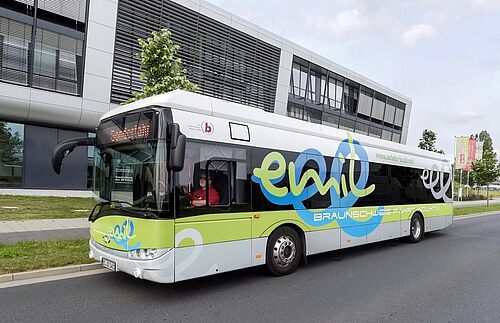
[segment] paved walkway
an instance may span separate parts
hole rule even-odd
[[[20,196],[18,195],[27,196],[45,196],[66,197],[73,197],[92,198],[92,191],[86,190],[53,190],[31,189],[6,189],[2,188],[0,191],[0,195],[13,195]]]
[[[46,240],[55,238],[68,239],[82,237],[89,237],[89,223],[87,218],[75,218],[73,219],[59,219],[37,220],[13,221],[0,221],[0,243],[14,243],[29,240]]]
[[[453,204],[456,207],[464,207],[481,206],[485,206],[487,205],[487,201],[485,200],[478,200],[474,201],[454,201]],[[496,204],[500,204],[500,199],[496,198],[498,199],[494,199],[490,200],[490,205]]]

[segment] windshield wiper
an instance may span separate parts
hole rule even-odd
[[[122,206],[121,204],[126,204],[135,209],[134,205],[129,202],[116,200],[111,201],[99,202],[94,207],[87,221],[94,222],[98,218],[102,211],[104,206],[110,206],[111,209],[117,209],[135,216],[140,216],[145,218],[158,219],[160,218],[154,213],[148,211],[144,211],[132,210]],[[97,207],[98,209],[96,213]]]

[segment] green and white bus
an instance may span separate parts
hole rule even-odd
[[[444,229],[452,223],[452,188],[451,163],[442,155],[317,124],[310,123],[201,95],[178,90],[138,101],[112,110],[102,117],[96,131],[96,137],[69,140],[56,147],[53,157],[53,165],[56,172],[60,171],[63,158],[78,146],[95,146],[93,190],[97,203],[89,218],[91,235],[89,256],[113,271],[122,271],[139,278],[164,283],[170,283],[265,264],[274,275],[290,274],[309,255],[407,236],[412,243],[421,240],[426,232]]]

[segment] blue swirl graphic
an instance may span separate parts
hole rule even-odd
[[[130,239],[134,237],[134,233],[135,227],[133,222],[129,219],[126,219],[121,226],[117,224],[113,229],[112,233],[111,238],[115,243],[116,245],[121,246],[127,251],[139,249],[141,244],[139,241],[135,245],[131,246],[129,244]],[[127,231],[128,228],[128,233]]]
[[[251,180],[260,185],[261,190],[265,197],[272,203],[278,205],[292,205],[299,216],[309,225],[316,227],[326,225],[334,221],[337,221],[341,229],[348,234],[354,237],[362,237],[367,235],[374,231],[382,221],[383,207],[381,207],[376,211],[377,216],[373,216],[369,219],[365,221],[357,221],[350,216],[336,217],[327,217],[315,220],[314,215],[334,209],[336,213],[345,214],[354,206],[359,197],[354,194],[352,190],[344,197],[336,190],[330,187],[330,206],[322,211],[314,212],[308,210],[304,204],[305,201],[318,193],[318,188],[315,183],[304,188],[300,194],[296,196],[290,190],[286,195],[281,197],[273,195],[265,188],[261,178],[253,175]],[[337,183],[341,183],[343,161],[345,156],[351,155],[351,148],[354,147],[355,154],[363,161],[367,161],[368,157],[365,150],[358,141],[354,140],[350,143],[348,138],[340,143],[330,170],[330,176],[335,179]],[[295,185],[298,186],[304,166],[310,161],[315,162],[318,168],[317,173],[322,183],[325,183],[327,172],[326,162],[324,157],[317,149],[307,149],[298,156],[295,162]],[[365,188],[369,174],[369,162],[362,162],[359,177],[355,184],[357,188]],[[282,176],[270,181],[273,184],[279,183],[285,176],[286,171]],[[272,164],[277,164],[279,160],[274,160]]]

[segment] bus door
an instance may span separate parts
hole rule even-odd
[[[251,213],[245,212],[249,206],[246,191],[246,161],[236,159],[238,148],[224,149],[224,147],[188,142],[186,149],[186,164],[178,179],[179,202],[178,215],[175,221],[175,281],[219,273],[251,266]]]

